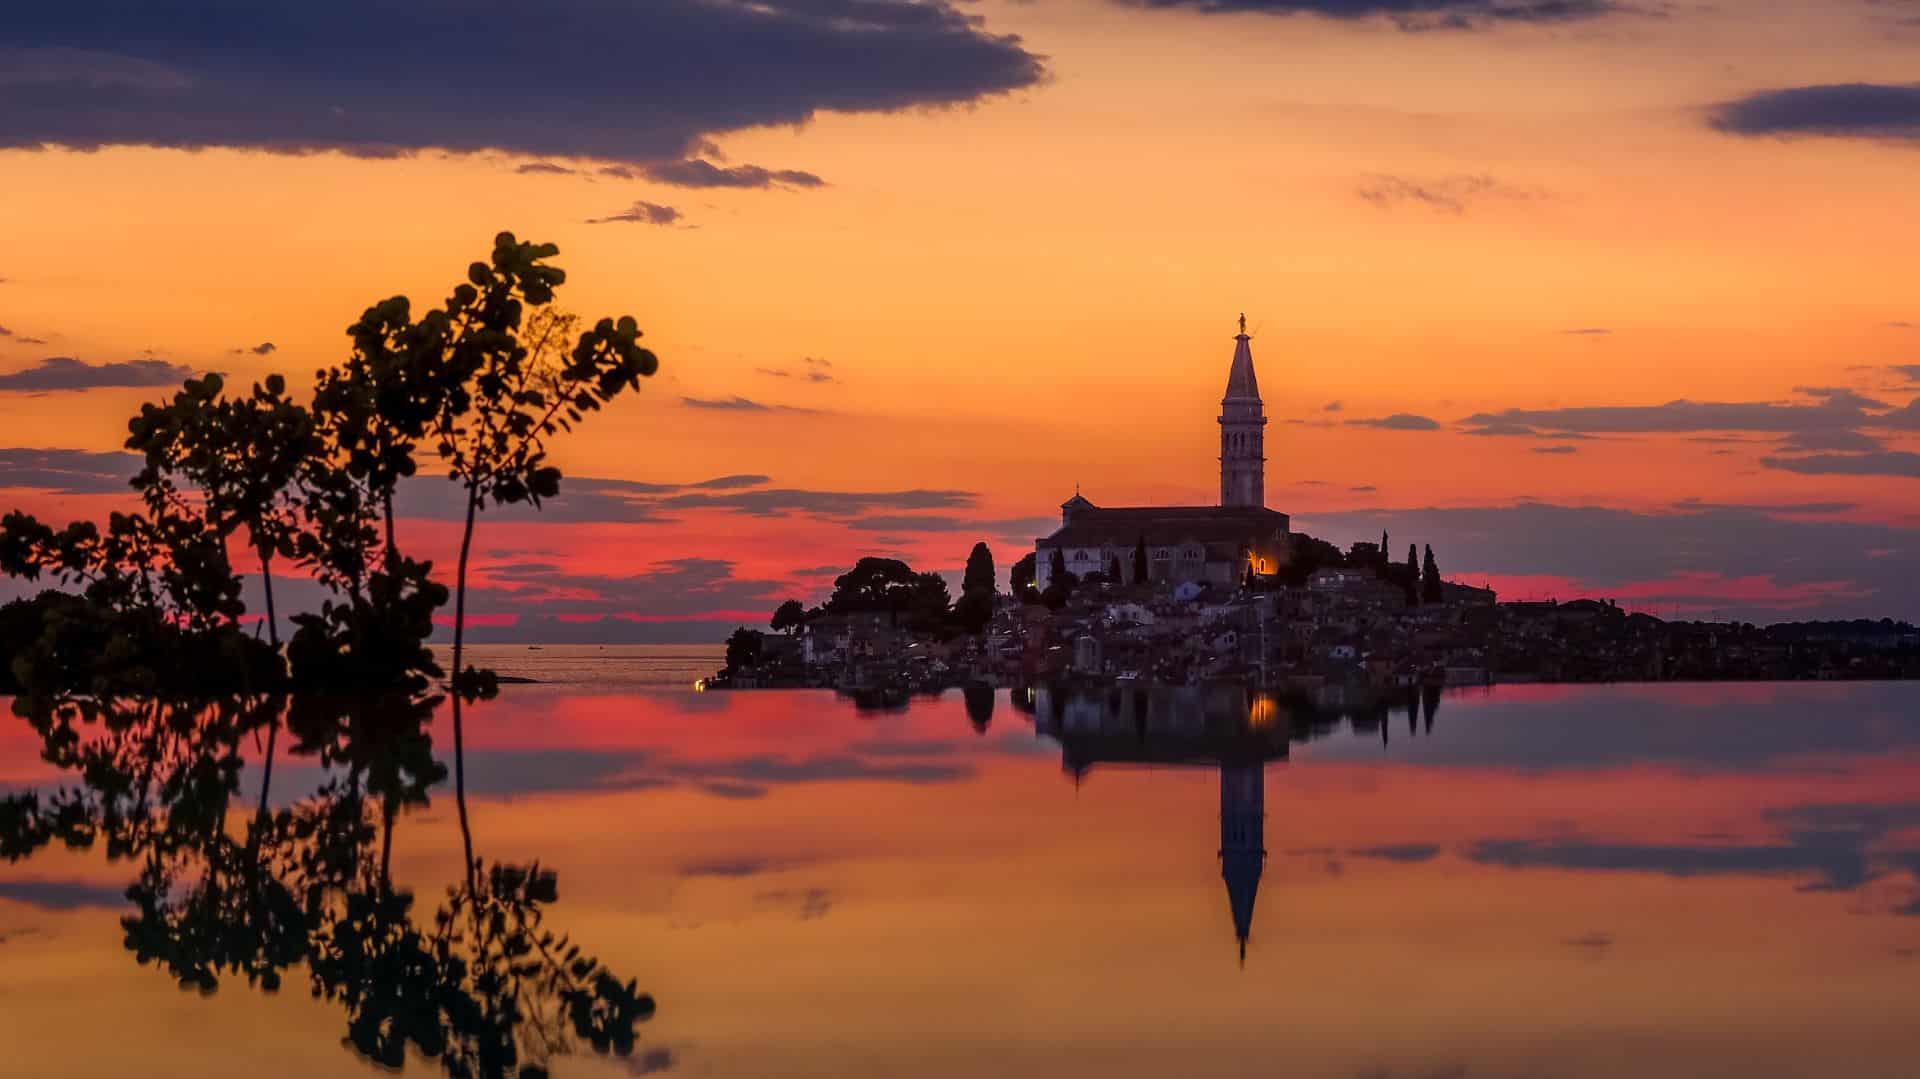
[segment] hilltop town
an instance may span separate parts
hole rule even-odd
[[[1333,706],[1414,686],[1536,682],[1920,678],[1920,627],[1892,620],[1754,624],[1663,620],[1602,599],[1501,603],[1491,591],[1431,578],[1439,589],[1407,587],[1399,567],[1379,561],[1375,544],[1363,543],[1309,573],[1218,588],[1110,581],[1098,574],[1064,589],[989,596],[983,620],[978,590],[948,607],[944,580],[884,559],[863,559],[826,604],[809,612],[789,605],[776,633],[741,628],[729,642],[728,665],[710,687],[817,686],[876,692],[979,683],[1006,685],[1066,680],[1186,685],[1225,680],[1298,691]],[[882,576],[914,583],[880,587],[878,599],[862,585]]]
[[[1443,579],[1434,550],[1409,547],[1405,562],[1395,559],[1390,535],[1343,549],[1291,530],[1290,516],[1265,505],[1266,417],[1245,320],[1242,315],[1219,413],[1219,504],[1106,508],[1077,491],[1061,507],[1061,525],[1013,564],[1003,593],[988,546],[978,543],[969,558],[957,602],[939,573],[917,573],[899,559],[865,558],[836,581],[832,597],[812,610],[792,599],[775,611],[768,633],[742,627],[729,641],[727,665],[710,686],[827,686],[881,694],[959,683],[1005,684],[1066,678],[1185,685],[1221,679],[1294,690],[1334,707],[1412,686],[1538,681],[1862,679],[1920,677],[1920,629],[1893,621],[1752,624],[1665,621],[1603,599],[1500,603],[1494,591]]]

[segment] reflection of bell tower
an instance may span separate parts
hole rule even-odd
[[[1264,763],[1257,762],[1249,764],[1223,764],[1220,773],[1221,797],[1221,837],[1219,853],[1241,959],[1244,963],[1256,898],[1266,852],[1264,848]]]

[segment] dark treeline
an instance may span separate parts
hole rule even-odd
[[[824,614],[884,613],[891,624],[921,636],[943,641],[961,633],[978,634],[991,622],[999,595],[995,561],[986,542],[975,543],[965,564],[961,596],[955,600],[944,577],[936,572],[920,572],[898,559],[865,556],[837,579],[827,601],[811,608],[794,598],[780,602],[768,625],[776,633],[795,634]],[[1389,537],[1383,533],[1380,545],[1360,541],[1347,551],[1303,533],[1291,534],[1289,557],[1274,574],[1255,575],[1250,568],[1240,586],[1249,591],[1305,586],[1312,574],[1323,569],[1352,569],[1370,572],[1404,591],[1408,607],[1444,602],[1446,586],[1432,548],[1409,547],[1406,563],[1393,562],[1386,554]],[[1114,556],[1105,569],[1084,574],[1070,573],[1060,548],[1050,551],[1049,584],[1044,590],[1036,587],[1037,555],[1025,553],[1009,567],[1009,595],[1018,602],[1061,610],[1081,587],[1151,585],[1148,548],[1143,536],[1127,560]],[[753,665],[765,650],[763,632],[739,626],[727,640],[727,671]]]
[[[465,789],[463,704],[497,692],[496,677],[462,662],[467,571],[477,519],[488,507],[542,502],[558,494],[561,473],[547,461],[548,442],[657,370],[632,317],[583,323],[553,305],[566,274],[548,262],[558,249],[503,233],[442,304],[416,316],[405,296],[375,303],[348,330],[352,348],[343,363],[316,372],[310,398],[296,401],[279,374],[237,392],[210,373],[130,420],[127,446],[141,461],[130,483],[139,507],[57,527],[16,511],[0,519],[0,574],[56,587],[0,608],[1,687],[70,786],[0,796],[0,859],[18,862],[55,843],[135,866],[124,943],[137,959],[204,993],[230,975],[272,992],[292,965],[303,964],[313,993],[347,1011],[347,1043],[372,1062],[396,1068],[417,1051],[456,1076],[545,1076],[548,1060],[582,1040],[603,1052],[628,1053],[653,1001],[542,924],[558,893],[554,871],[537,864],[490,864],[477,857]],[[432,745],[432,716],[450,696],[454,742],[451,761],[465,872],[429,919],[389,876],[394,829],[450,773]],[[461,494],[462,540],[451,584],[407,552],[395,505],[400,485],[422,471],[439,471]],[[281,754],[318,766],[324,778],[314,794],[276,808],[273,767]],[[284,612],[274,586],[292,575],[319,584],[318,609]],[[425,644],[450,598],[455,641],[451,676]],[[237,805],[247,746],[258,763],[258,804]],[[264,609],[251,612],[242,599],[242,574],[259,573]]]

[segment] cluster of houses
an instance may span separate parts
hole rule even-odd
[[[1479,685],[1501,682],[1850,679],[1920,677],[1920,629],[1897,623],[1785,624],[1766,628],[1737,623],[1669,622],[1601,600],[1499,603],[1493,591],[1447,582],[1441,602],[1410,603],[1406,591],[1367,568],[1318,569],[1299,587],[1249,588],[1185,583],[1105,584],[1080,587],[1058,608],[1001,597],[983,633],[919,634],[885,611],[814,615],[790,634],[767,634],[751,667],[724,671],[716,686],[829,686],[856,692],[915,691],[961,684],[1010,685],[1061,682],[1191,685],[1220,682],[1302,691],[1333,705],[1418,685]]]
[[[1492,591],[1441,580],[1430,549],[1425,567],[1390,565],[1387,538],[1342,552],[1291,532],[1289,515],[1265,507],[1266,419],[1243,315],[1218,416],[1220,499],[1214,506],[1102,507],[1078,492],[1061,505],[1061,526],[1035,543],[1031,603],[1002,596],[979,634],[904,620],[895,612],[817,613],[795,621],[787,634],[757,636],[712,684],[738,686],[829,686],[885,696],[948,686],[1082,680],[1192,686],[1217,681],[1303,693],[1322,706],[1344,707],[1412,686],[1471,685],[1502,681],[1586,681],[1920,677],[1920,638],[1910,625],[1887,623],[1758,627],[1730,624],[1666,622],[1601,601],[1500,604]]]

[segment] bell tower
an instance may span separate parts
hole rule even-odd
[[[1259,393],[1244,315],[1242,313],[1220,417],[1221,443],[1220,461],[1221,487],[1220,504],[1224,507],[1264,507],[1264,428],[1268,423]]]

